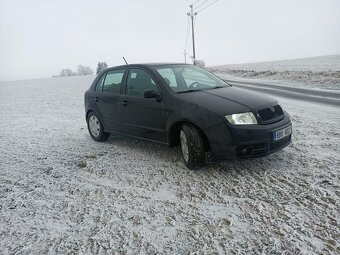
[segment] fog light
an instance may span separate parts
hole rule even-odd
[[[249,145],[247,146],[242,146],[240,152],[242,155],[247,156],[251,155],[253,152],[253,146]]]

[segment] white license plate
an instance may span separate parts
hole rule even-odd
[[[287,127],[283,129],[276,131],[274,131],[273,136],[273,140],[276,141],[277,141],[284,138],[288,136],[292,133],[292,126],[288,126],[290,127]]]

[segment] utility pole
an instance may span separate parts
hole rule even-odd
[[[183,52],[185,61],[186,64],[186,58],[187,52],[185,51]]]
[[[193,54],[193,59],[195,62],[196,57],[195,56],[195,48],[194,33],[194,16],[198,15],[197,14],[197,12],[194,13],[193,9],[193,5],[192,4],[188,7],[190,7],[191,11],[186,14],[191,17],[192,27],[192,38]]]

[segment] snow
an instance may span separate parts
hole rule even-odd
[[[99,143],[92,140],[87,131],[84,115],[83,94],[93,80],[93,76],[71,77],[0,83],[0,250],[2,254],[90,253],[145,254],[231,254],[245,254],[252,253],[277,254],[288,253],[319,254],[339,253],[339,219],[340,119],[339,108],[279,98],[282,105],[291,115],[293,122],[293,144],[279,152],[261,159],[225,162],[212,162],[196,171],[190,171],[183,165],[179,149],[144,141],[112,135],[106,143]]]
[[[250,63],[245,64],[225,65],[209,67],[208,69],[212,71],[218,75],[228,79],[244,80],[249,81],[254,80],[272,84],[277,84],[289,86],[310,88],[333,89],[340,90],[340,54],[338,55],[322,56],[318,57],[287,60],[270,62]]]

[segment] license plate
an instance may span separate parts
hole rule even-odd
[[[273,136],[273,140],[276,141],[277,141],[284,138],[288,136],[292,133],[292,126],[288,126],[290,127],[287,127],[283,129],[276,131],[274,131]]]

